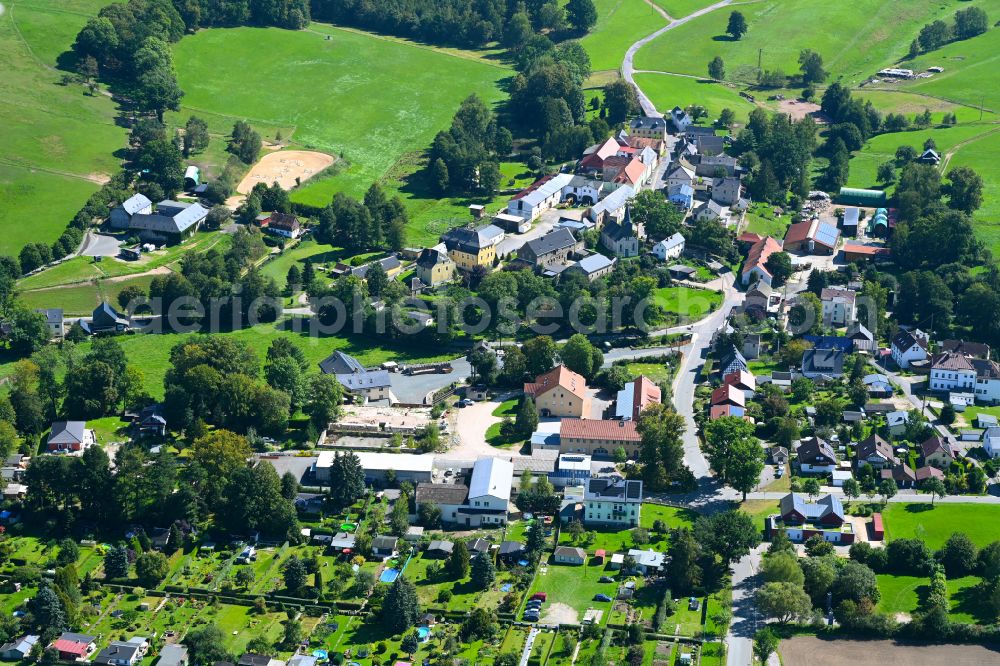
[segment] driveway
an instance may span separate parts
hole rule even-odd
[[[542,236],[551,231],[561,216],[578,218],[574,211],[562,209],[548,209],[542,213],[538,219],[534,221],[531,229],[523,234],[508,234],[497,246],[498,256],[505,257],[514,254],[526,243]]]
[[[109,235],[94,233],[89,233],[80,254],[84,256],[92,257],[101,256],[116,257],[119,253],[119,249],[122,243],[119,239]]]
[[[499,449],[490,445],[486,440],[486,433],[490,426],[503,420],[491,413],[499,406],[500,402],[495,400],[476,403],[466,408],[452,410],[452,432],[456,433],[457,439],[456,444],[443,455],[449,459],[475,460],[481,456],[496,456],[501,454],[505,457],[520,457],[520,453],[515,449]]]
[[[464,384],[466,379],[471,375],[471,366],[465,358],[461,357],[450,362],[454,370],[450,373],[444,373],[422,374],[409,376],[401,373],[390,373],[390,384],[393,393],[400,402],[412,404],[420,404],[428,394],[455,383]]]

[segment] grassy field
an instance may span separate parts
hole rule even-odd
[[[659,109],[663,110],[678,106],[684,108],[692,104],[698,104],[707,108],[709,120],[716,119],[724,107],[734,111],[738,122],[743,123],[755,106],[739,95],[736,89],[707,80],[667,74],[647,73],[635,74],[635,81]]]
[[[116,108],[111,99],[102,95],[90,97],[80,85],[63,86],[59,83],[63,73],[56,69],[57,58],[70,47],[80,27],[105,4],[105,0],[7,0],[0,21],[0,57],[4,73],[0,80],[0,117],[3,150],[0,156],[0,226],[5,232],[0,240],[0,252],[16,254],[27,241],[53,242],[103,178],[111,175],[119,166],[114,151],[124,146],[125,130],[115,125]]]
[[[676,313],[684,317],[697,319],[718,307],[722,300],[721,293],[715,291],[685,287],[666,287],[655,290],[654,302],[664,308],[667,312]]]
[[[297,146],[343,157],[350,166],[333,176],[316,179],[293,194],[294,201],[324,206],[338,190],[359,196],[375,181],[385,178],[404,155],[427,148],[436,132],[447,126],[462,99],[474,92],[491,104],[502,98],[498,82],[509,75],[509,70],[472,53],[436,49],[314,23],[309,30],[293,32],[276,29],[245,28],[208,30],[186,38],[174,47],[179,83],[186,93],[181,112],[170,117],[176,122],[194,112],[205,117],[214,133],[227,134],[235,120],[241,118],[261,127],[266,135],[278,129]]]
[[[832,80],[843,77],[844,82],[856,83],[907,54],[909,44],[923,24],[941,15],[949,16],[959,7],[957,2],[942,3],[938,0],[913,0],[903,3],[886,0],[855,0],[847,12],[843,5],[822,0],[799,0],[793,3],[775,0],[744,4],[739,10],[746,16],[749,28],[747,34],[739,41],[732,40],[724,33],[730,12],[728,8],[710,13],[666,33],[639,51],[636,57],[636,68],[697,75],[705,75],[708,61],[718,54],[725,61],[729,78],[754,81],[759,49],[763,49],[760,57],[762,69],[779,69],[788,75],[798,71],[797,57],[801,49],[810,48],[820,53]]]
[[[769,235],[779,239],[783,238],[791,221],[791,215],[775,216],[773,207],[765,203],[755,203],[749,209],[746,214],[747,223],[745,231],[759,234],[764,236]]]
[[[630,363],[625,366],[628,373],[633,376],[637,377],[641,375],[645,376],[656,383],[670,380],[672,376],[672,372],[669,366],[661,363]]]
[[[671,17],[675,19],[687,16],[698,10],[713,4],[713,0],[654,0],[656,4],[666,11]]]
[[[929,591],[929,579],[924,577],[902,576],[887,574],[877,575],[881,599],[877,607],[880,611],[894,615],[899,614],[912,614],[919,609],[919,605]],[[980,581],[976,576],[968,576],[947,581],[950,606],[949,615],[952,621],[969,623],[980,622],[990,623],[994,620],[980,602],[980,591],[976,589]]]
[[[594,596],[603,593],[614,598],[616,583],[600,583],[599,578],[605,575],[614,575],[614,572],[606,571],[605,564],[593,565],[589,560],[585,566],[550,563],[542,565],[526,598],[537,592],[547,592],[548,598],[542,607],[541,621],[546,622],[547,615],[555,604],[566,604],[578,613],[577,621],[582,620],[584,613],[589,609],[603,610],[602,624],[606,622],[610,613],[611,602],[594,601]],[[569,620],[561,618],[562,623]]]
[[[1000,250],[1000,166],[997,162],[997,156],[1000,152],[1000,126],[994,126],[994,131],[958,148],[948,165],[948,169],[962,166],[971,167],[983,177],[983,206],[974,214],[976,235],[992,249],[995,256]]]
[[[945,504],[935,505],[916,503],[890,503],[883,513],[887,539],[906,538],[917,537],[923,539],[932,550],[939,548],[954,531],[964,531],[974,543],[981,547],[1000,538],[996,528],[997,521],[1000,517],[1000,506],[989,504]]]
[[[654,9],[641,0],[595,0],[598,16],[598,21],[594,29],[581,40],[591,59],[591,67],[594,72],[609,70],[619,71],[626,51],[633,43],[655,31],[666,24],[665,19]]]

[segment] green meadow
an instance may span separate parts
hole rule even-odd
[[[657,5],[663,9],[674,19],[685,17],[704,7],[714,4],[714,0],[654,0]]]
[[[243,119],[262,129],[265,137],[273,138],[278,130],[297,147],[325,152],[345,160],[333,175],[320,176],[294,192],[293,201],[323,206],[340,190],[359,197],[375,181],[386,179],[404,156],[427,149],[436,132],[446,127],[462,100],[473,92],[492,104],[503,96],[498,84],[511,71],[478,54],[443,50],[314,23],[306,30],[294,32],[280,29],[244,28],[205,30],[181,40],[173,49],[179,84],[185,91],[182,110],[171,119],[181,123],[190,113],[205,117],[213,134],[226,135],[236,120]]]
[[[848,4],[828,2],[824,0],[765,0],[761,2],[741,3],[738,8],[746,17],[750,29],[740,41],[731,40],[725,33],[728,17],[734,8],[727,7],[707,14],[666,33],[639,51],[636,57],[636,68],[699,75],[705,75],[708,61],[717,55],[723,57],[730,78],[746,79],[757,66],[759,49],[762,69],[780,69],[788,75],[798,71],[798,53],[807,47],[821,53],[832,80],[842,76],[846,82],[856,83],[907,54],[909,44],[922,25],[940,16],[948,16],[969,3],[935,0],[856,0]]]
[[[708,112],[708,120],[714,120],[725,107],[734,111],[738,122],[743,123],[754,107],[752,103],[740,96],[737,90],[708,80],[676,75],[653,73],[639,73],[634,76],[636,82],[661,112],[675,106],[686,107],[693,104],[704,106]]]
[[[17,253],[26,242],[53,242],[101,181],[117,170],[118,160],[113,153],[124,146],[126,130],[115,125],[115,102],[103,95],[89,96],[81,85],[61,85],[62,72],[56,68],[59,57],[70,47],[79,29],[107,0],[7,0],[0,21],[0,61],[4,64],[0,82],[0,124],[3,150],[0,154],[0,227],[4,232],[0,241],[0,253]]]
[[[592,71],[596,72],[610,70],[617,72],[620,68],[626,51],[633,43],[663,27],[667,22],[655,9],[641,0],[595,0],[598,16],[597,25],[580,41],[590,55]]]
[[[1000,539],[1000,534],[996,527],[1000,514],[1000,505],[968,503],[946,503],[934,505],[923,503],[889,503],[882,513],[888,540],[903,538],[919,538],[925,541],[930,549],[935,550],[941,547],[951,534],[957,531],[965,532],[974,543],[980,547]]]

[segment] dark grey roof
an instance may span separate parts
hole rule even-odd
[[[144,194],[136,194],[124,201],[120,205],[123,210],[130,215],[134,215],[139,211],[152,205],[152,203]]]
[[[535,257],[539,257],[547,255],[560,250],[572,247],[576,244],[576,239],[568,229],[560,227],[538,238],[527,242],[525,245]]]
[[[521,553],[525,550],[525,546],[521,543],[516,541],[505,541],[500,544],[498,551],[498,555],[508,555]]]
[[[127,326],[131,323],[127,317],[119,313],[110,305],[105,301],[92,312],[91,327],[96,329],[109,328],[115,327],[120,325]]]
[[[803,352],[802,365],[802,371],[811,373],[838,375],[843,374],[843,368],[846,358],[846,354],[843,350],[825,349],[810,349]]]
[[[40,308],[35,310],[35,312],[44,314],[46,317],[47,323],[51,325],[62,324],[64,320],[64,311],[60,308],[52,308],[48,309]]]
[[[461,227],[450,229],[440,237],[448,249],[474,254],[484,248],[497,244],[499,236],[503,235],[503,230],[495,225],[487,225],[479,228]]]
[[[331,355],[319,363],[320,370],[326,374],[334,374],[339,382],[348,390],[357,390],[386,387],[390,385],[389,371],[380,369],[368,370],[354,357],[339,351],[334,351]]]
[[[633,130],[643,129],[666,130],[666,119],[662,117],[639,116],[630,120],[630,129]]]
[[[469,493],[469,488],[461,484],[419,483],[416,489],[416,503],[433,502],[437,504],[460,505],[464,503]]]
[[[382,268],[387,273],[400,267],[401,267],[401,263],[397,257],[393,255],[392,256],[386,257],[378,261]],[[364,279],[366,276],[368,271],[375,261],[352,269],[351,274],[359,278]]]
[[[383,550],[394,549],[398,542],[398,538],[393,536],[377,536],[372,539],[372,548]]]
[[[69,444],[82,443],[86,426],[86,421],[57,421],[52,424],[51,433],[47,441],[54,444]]]
[[[836,515],[842,522],[845,518],[844,509],[840,500],[832,494],[824,496],[814,503],[806,502],[802,496],[791,492],[780,500],[780,512],[783,517],[794,510],[808,520],[815,520],[823,518],[831,514]]]
[[[812,437],[802,441],[796,452],[800,463],[810,464],[817,462],[824,464],[828,462],[836,462],[836,455],[833,449],[828,442],[817,437]],[[817,461],[821,456],[823,458]]]
[[[449,261],[449,259],[445,253],[440,252],[434,248],[424,248],[415,263],[422,268],[432,268],[437,265]]]
[[[627,480],[615,478],[589,478],[586,483],[585,500],[604,500],[641,501],[642,497],[642,481],[636,480]]]
[[[616,241],[631,238],[638,238],[631,220],[631,206],[626,204],[625,213],[621,222],[610,221],[606,223],[602,231],[602,236],[606,237],[612,241]]]
[[[204,220],[209,212],[198,203],[188,204],[165,200],[157,204],[157,212],[153,214],[137,214],[132,217],[129,225],[130,229],[134,229],[176,234],[181,233]]]

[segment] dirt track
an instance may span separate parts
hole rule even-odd
[[[781,642],[779,649],[784,666],[937,666],[944,664],[951,666],[978,666],[1000,663],[1000,650],[976,645],[920,645],[904,644],[886,640],[868,641],[840,639],[825,640],[809,636],[798,636]]]

